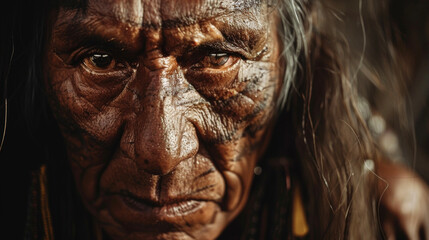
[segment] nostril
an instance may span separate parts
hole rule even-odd
[[[144,164],[148,165],[149,164],[149,160],[148,159],[144,159]]]

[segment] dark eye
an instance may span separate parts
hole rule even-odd
[[[91,70],[98,71],[110,71],[115,70],[116,67],[117,69],[117,63],[113,57],[111,55],[102,53],[95,53],[83,59],[83,64],[88,68]]]
[[[100,68],[106,68],[110,66],[113,62],[113,58],[110,55],[106,54],[95,54],[90,57],[91,62],[96,66]]]
[[[230,66],[234,63],[235,63],[238,58],[231,55],[227,53],[212,53],[205,56],[204,57],[200,62],[195,65],[196,68],[202,68],[221,69],[226,68]]]

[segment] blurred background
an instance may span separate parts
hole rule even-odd
[[[358,107],[368,124],[380,147],[391,160],[404,164],[413,169],[429,183],[429,0],[423,0],[321,0],[330,14],[330,21],[334,24],[339,38],[346,42],[351,53],[351,61],[356,72],[357,84],[362,97]]]

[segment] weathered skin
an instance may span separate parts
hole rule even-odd
[[[265,149],[275,116],[276,101],[282,82],[279,76],[277,35],[272,10],[251,1],[181,1],[125,0],[90,0],[86,12],[63,8],[53,15],[52,33],[46,49],[45,82],[49,100],[67,146],[67,151],[77,187],[87,208],[106,232],[114,239],[159,239],[186,238],[214,239],[241,210],[247,199],[255,165]]]

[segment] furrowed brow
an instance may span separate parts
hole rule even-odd
[[[122,23],[113,21],[106,21],[106,18],[102,19],[104,21],[97,20],[97,16],[89,16],[83,17],[69,19],[69,21],[62,21],[55,26],[53,34],[54,44],[59,51],[66,52],[78,47],[97,46],[103,46],[109,48],[120,50],[127,50],[131,51],[141,47],[143,43],[139,43],[139,31],[126,31]],[[129,30],[131,27],[127,26]]]
[[[168,4],[169,3],[164,4],[161,9],[162,21],[162,27],[168,28],[175,27],[191,25],[193,24],[220,16],[230,14],[236,12],[240,12],[248,10],[252,8],[257,8],[261,7],[263,0],[201,0],[196,4],[182,4],[178,5],[172,1]]]

